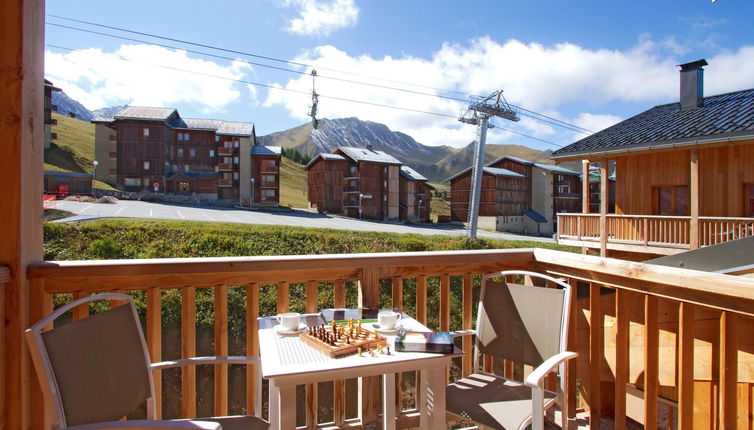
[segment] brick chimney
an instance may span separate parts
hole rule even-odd
[[[703,106],[703,71],[702,67],[709,64],[703,59],[679,65],[681,67],[680,74],[680,104],[681,110],[688,110]]]

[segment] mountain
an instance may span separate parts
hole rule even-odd
[[[91,112],[97,118],[111,118],[118,112],[124,108],[128,105],[124,105],[122,106],[117,106],[102,108]]]
[[[370,143],[375,150],[380,150],[390,154],[428,178],[430,182],[439,183],[458,172],[470,166],[472,162],[474,149],[473,142],[462,148],[454,148],[447,146],[426,146],[404,133],[392,131],[384,124],[352,118],[321,119],[317,130],[313,130],[309,123],[283,131],[257,138],[260,143],[267,146],[279,146],[296,149],[303,154],[316,155],[322,152],[331,153],[339,146],[367,147]],[[490,162],[505,155],[514,156],[537,162],[552,163],[549,152],[537,150],[519,145],[485,145],[485,161]]]
[[[57,112],[64,116],[72,117],[84,121],[90,121],[94,117],[93,113],[77,101],[71,98],[63,91],[56,92],[52,92],[52,104],[57,106]]]

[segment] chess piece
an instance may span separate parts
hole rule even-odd
[[[378,350],[378,354],[381,355],[383,354],[383,346],[382,344],[378,344],[377,348]]]
[[[362,354],[362,349],[360,346],[358,349],[358,356],[360,356],[361,358]]]

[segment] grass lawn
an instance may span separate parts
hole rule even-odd
[[[308,208],[307,189],[307,175],[303,165],[298,164],[285,157],[281,157],[280,176],[280,205],[297,208]]]

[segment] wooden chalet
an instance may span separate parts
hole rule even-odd
[[[703,68],[705,60],[680,65],[680,101],[654,107],[633,117],[554,152],[555,161],[582,160],[585,172],[589,171],[590,163],[600,162],[602,201],[608,202],[608,163],[615,164],[615,211],[601,204],[599,214],[589,214],[590,198],[584,199],[581,215],[560,215],[558,238],[560,243],[600,249],[602,254],[624,255],[628,258],[642,259],[649,255],[666,255],[732,240],[754,234],[754,89],[703,97]]]
[[[348,217],[378,220],[396,220],[400,218],[399,204],[400,170],[401,162],[390,155],[370,148],[340,147],[332,154],[326,155],[320,154],[307,164],[309,200],[311,207],[315,207],[322,212],[326,211],[343,213]]]
[[[278,183],[279,148],[265,151],[252,149],[256,138],[253,123],[215,120],[182,118],[174,108],[126,106],[110,118],[95,118],[95,156],[98,162],[97,178],[125,191],[170,193],[194,195],[199,197],[237,202],[242,205],[278,205]],[[253,178],[257,182],[256,197],[252,198]],[[258,176],[265,171],[266,176]],[[260,158],[253,162],[255,156]]]
[[[431,222],[431,191],[435,190],[434,186],[429,185],[426,178],[408,166],[401,166],[400,174],[399,193],[399,219],[411,222]]]
[[[59,88],[54,86],[52,82],[44,78],[44,149],[50,149],[50,143],[57,138],[56,134],[52,132],[52,126],[57,125],[57,120],[52,118],[52,112],[57,110],[57,106],[52,104],[52,93],[63,91]]]
[[[569,350],[579,353],[558,376],[550,375],[544,385],[552,388],[559,379],[565,397],[560,408],[574,427],[711,429],[750,428],[754,425],[754,348],[754,279],[747,277],[542,249],[500,249],[460,251],[357,254],[115,260],[45,261],[41,209],[44,127],[32,125],[44,123],[43,72],[45,7],[43,0],[11,0],[0,2],[0,70],[0,111],[5,115],[0,137],[5,153],[0,159],[0,192],[3,212],[0,227],[0,389],[0,428],[12,430],[46,430],[52,427],[44,412],[55,408],[44,395],[23,332],[58,306],[94,293],[123,291],[141,298],[145,339],[150,361],[189,359],[199,352],[217,357],[239,354],[259,356],[260,291],[275,291],[275,314],[293,309],[316,313],[320,308],[344,308],[348,302],[371,308],[399,308],[435,331],[472,330],[480,274],[509,269],[530,270],[560,278],[577,288],[568,334],[561,339]],[[298,400],[280,405],[296,426],[315,428],[431,428],[418,417],[431,406],[436,415],[444,409],[443,396],[423,390],[429,376],[454,380],[471,373],[473,336],[462,337],[463,354],[450,373],[441,368],[416,379],[413,372],[360,377],[358,385],[343,380],[343,372],[332,371],[332,383],[311,382],[288,390],[302,393]],[[261,402],[261,382],[255,376],[258,364],[210,364],[203,368],[212,382],[198,383],[196,367],[186,366],[179,371],[154,368],[155,418],[189,418],[242,413],[268,415]],[[743,110],[734,115],[714,114],[715,120],[731,120],[732,131],[717,133],[718,145],[700,140],[690,148],[661,149],[665,165],[687,161],[689,196],[699,189],[702,199],[690,199],[689,215],[708,206],[700,200],[725,201],[718,210],[743,211],[744,185],[752,182],[743,161],[751,161],[749,130],[735,130],[736,118],[746,117]],[[479,364],[487,371],[513,377],[527,373],[524,362],[494,362],[483,356]],[[243,296],[245,328],[241,333],[230,332],[229,294]],[[209,308],[214,328],[210,341],[197,330],[198,305]],[[181,322],[178,339],[162,320],[167,306],[178,306]],[[616,206],[624,205],[621,167],[630,169],[632,161],[617,158]],[[704,99],[707,110],[729,98],[751,101],[751,90]],[[665,205],[682,197],[682,192],[657,190]],[[89,318],[89,306],[72,310],[71,322]],[[665,169],[666,173],[646,173],[646,192],[656,176],[679,174]],[[382,420],[379,409],[396,412],[395,421]],[[240,369],[245,376],[231,389],[231,375]],[[654,150],[636,156],[644,163],[656,157]],[[737,274],[752,274],[750,266],[739,268]],[[329,390],[334,394],[325,402],[319,394]],[[180,348],[164,347],[177,338]],[[322,285],[334,293],[319,295]],[[133,425],[116,421],[107,427]]]
[[[480,196],[479,225],[483,228],[505,231],[544,234],[551,234],[555,231],[556,213],[577,211],[580,207],[581,189],[579,173],[557,166],[534,162],[511,156],[504,156],[486,165],[483,170],[482,191]],[[465,223],[468,219],[468,206],[470,198],[472,172],[470,167],[448,179],[451,184],[451,221]]]

